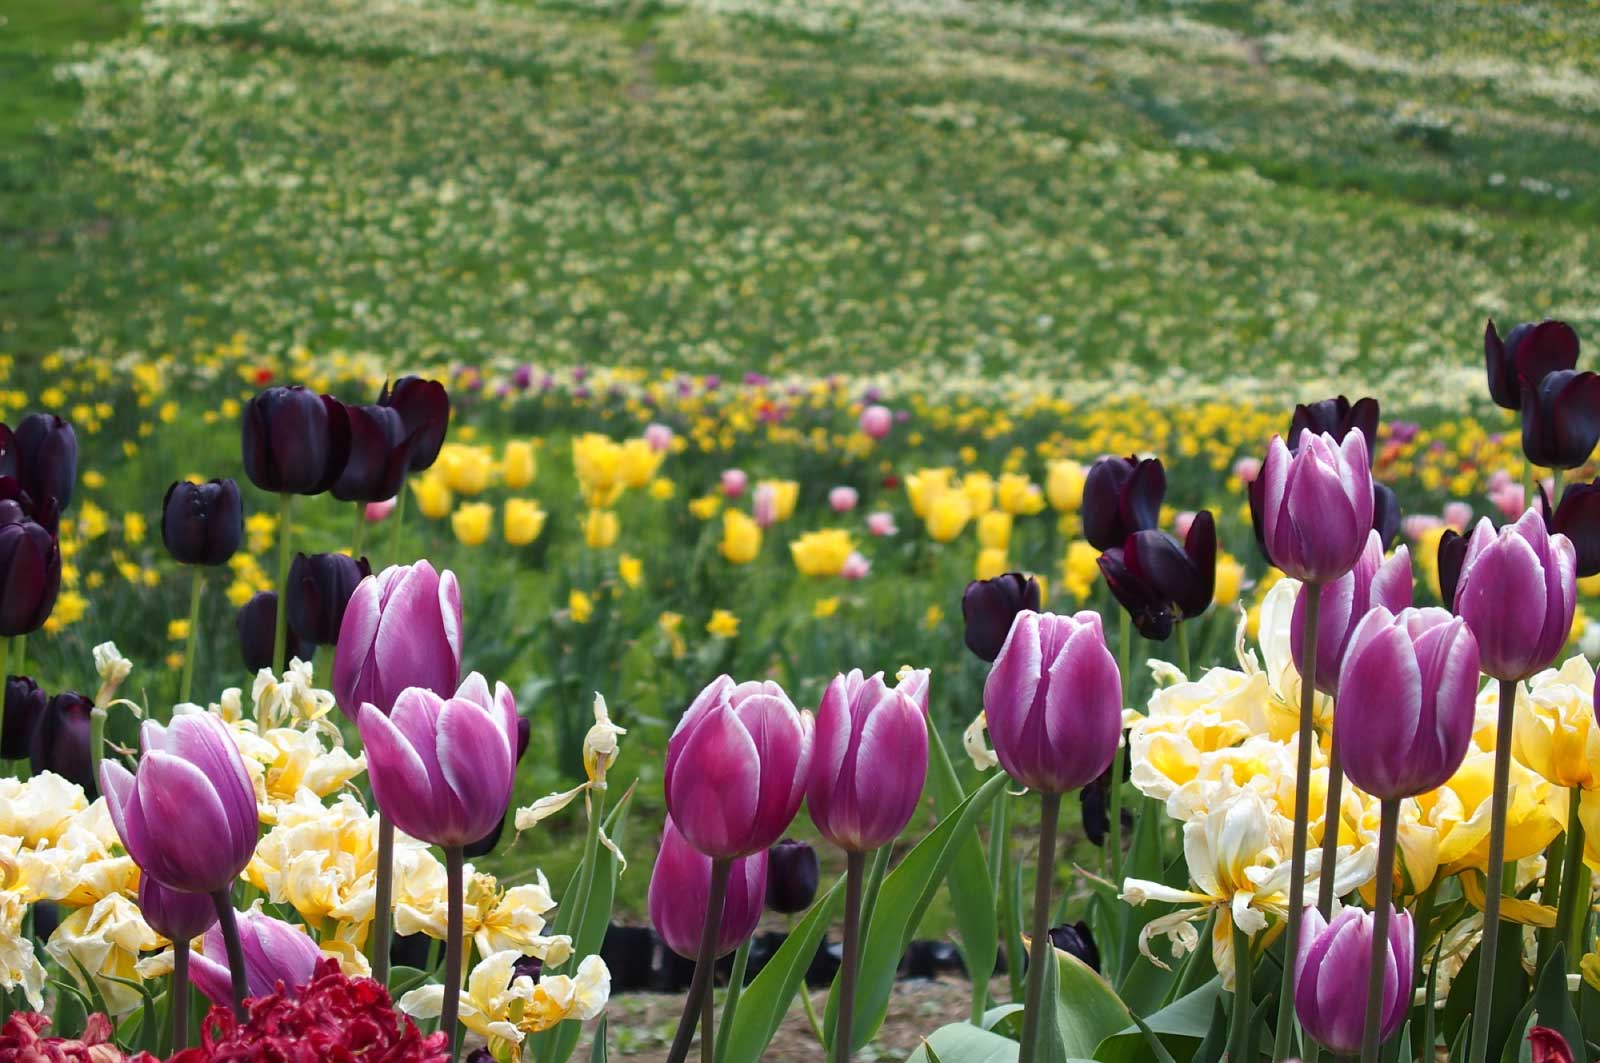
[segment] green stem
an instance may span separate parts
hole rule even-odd
[[[1234,923],[1232,931],[1235,977],[1228,1056],[1230,1063],[1246,1063],[1252,1011],[1252,985],[1253,965],[1249,935]]]
[[[861,933],[864,940],[869,929],[872,916],[892,852],[892,843],[884,845],[873,851],[872,858],[865,881],[861,918],[862,920]]]
[[[1541,884],[1540,902],[1559,911],[1564,900],[1562,882],[1568,832],[1562,832],[1550,841],[1544,852],[1545,874]],[[1542,970],[1557,938],[1557,930],[1555,926],[1539,929],[1536,935],[1537,943],[1535,970]]]
[[[357,501],[354,505],[355,511],[355,524],[352,539],[352,547],[351,554],[352,558],[359,560],[361,556],[361,551],[366,523],[365,514],[366,504]]]
[[[189,943],[186,938],[173,941],[174,955],[174,967],[170,992],[171,996],[171,1053],[178,1053],[188,1047],[189,963]]]
[[[204,566],[195,566],[192,583],[188,622],[188,626],[179,698],[179,703],[188,703],[191,699],[192,684],[199,626],[199,613],[204,584]]]
[[[464,854],[461,846],[452,846],[445,849],[447,878],[447,928],[444,983],[445,991],[441,1013],[440,1028],[447,1031],[449,1042],[449,1056],[452,1063],[458,1058],[460,1046],[460,1029],[458,1019],[462,981],[464,922]]]
[[[103,758],[104,746],[104,734],[107,717],[107,708],[97,704],[90,711],[90,744],[91,774],[97,793],[99,788],[100,769]]]
[[[1038,1058],[1046,964],[1054,961],[1048,933],[1055,857],[1056,838],[1062,795],[1055,793],[1042,793],[1041,798],[1041,818],[1038,862],[1036,872],[1031,931],[1032,937],[1028,968],[1022,1032],[1018,1063],[1033,1063]]]
[[[1472,1030],[1468,1063],[1486,1063],[1488,1050],[1488,1040],[1499,932],[1499,919],[1505,875],[1504,853],[1513,721],[1518,682],[1512,678],[1499,681],[1499,699],[1492,794],[1491,823],[1485,889],[1486,893],[1482,941],[1479,951],[1480,964],[1473,1013],[1477,1017]]]
[[[219,929],[224,940],[228,962],[232,991],[232,1007],[237,1020],[243,1022],[246,1017],[244,1005],[247,989],[245,961],[231,897],[231,887],[213,893],[212,898],[217,913]]]
[[[391,516],[393,524],[391,530],[389,564],[400,564],[400,539],[401,529],[405,512],[408,484],[403,482],[398,494],[396,507]]]
[[[705,919],[698,951],[696,964],[681,1018],[666,1063],[685,1063],[700,1018],[704,999],[711,990],[717,943],[732,865],[729,859],[713,859]],[[711,1031],[707,1030],[704,1036],[710,1036]]]
[[[752,938],[747,938],[736,951],[723,1009],[721,1024],[717,1031],[715,1043],[715,1060],[719,1063],[723,1063],[727,1055],[727,1044],[746,975]]]
[[[1186,622],[1180,621],[1175,624],[1177,640],[1177,645],[1179,660],[1179,666],[1186,677],[1190,676],[1191,670],[1191,656]]]
[[[1586,905],[1589,890],[1582,888],[1581,873],[1584,869],[1585,829],[1579,816],[1581,789],[1573,786],[1569,792],[1567,843],[1561,870],[1559,904],[1554,939],[1567,945],[1566,957],[1569,969],[1576,969],[1577,962],[1584,953],[1580,950],[1584,920],[1578,915]],[[1553,870],[1547,867],[1546,876]]]
[[[802,982],[799,993],[808,1023],[819,1047],[825,1047],[826,1043],[824,1031],[811,1000],[809,987]],[[785,915],[786,934],[793,934],[793,916]]]
[[[1324,835],[1322,843],[1317,908],[1325,921],[1330,917],[1332,908],[1338,843],[1342,817],[1341,810],[1344,775],[1339,745],[1336,740],[1332,742],[1328,770],[1329,774],[1325,807]]]
[[[270,667],[275,674],[285,668],[284,654],[286,644],[288,603],[287,584],[291,558],[290,539],[290,524],[294,495],[284,492],[280,497],[279,520],[279,562],[275,586],[278,596],[275,618],[273,650]]]
[[[853,1054],[853,1019],[861,933],[862,878],[866,868],[866,853],[851,850],[847,855],[844,944],[842,965],[839,977],[840,990],[832,1056],[834,1063],[848,1063]]]
[[[1378,862],[1372,935],[1369,962],[1361,1063],[1378,1063],[1382,1029],[1384,981],[1388,966],[1388,931],[1390,919],[1396,842],[1400,805],[1398,799],[1386,799],[1381,802]]]
[[[590,812],[585,842],[583,861],[579,871],[578,903],[580,907],[570,927],[575,931],[585,923],[598,858],[599,840],[604,814],[607,791],[604,786],[596,786],[587,791],[586,809]]]
[[[1293,999],[1295,958],[1298,954],[1305,898],[1304,894],[1312,746],[1314,741],[1313,728],[1318,625],[1321,586],[1309,583],[1304,586],[1305,605],[1301,660],[1304,664],[1301,687],[1290,891],[1284,949],[1284,958],[1273,1058],[1278,1061],[1288,1058],[1292,1041],[1295,1012]]]
[[[12,641],[14,653],[14,661],[12,667],[12,674],[23,675],[26,671],[26,650],[27,636],[23,634],[15,637]]]
[[[999,850],[1006,842],[1005,836],[1007,816],[1005,803],[1001,794],[994,802],[991,808],[990,834],[988,839],[987,866],[990,871],[993,893],[997,906],[1001,908],[1000,929],[1001,941],[1007,941],[1001,902],[1001,866]],[[970,1022],[974,1025],[982,1025],[983,1014],[987,1011],[989,996],[989,986],[975,979],[972,986]],[[1007,947],[1008,961],[1015,951],[1014,947]]]
[[[1111,770],[1109,811],[1112,877],[1113,884],[1120,887],[1123,877],[1122,779],[1126,758],[1126,741],[1119,722],[1119,738]],[[1119,643],[1119,665],[1125,697],[1131,691],[1132,624],[1127,610],[1120,610]]]
[[[370,963],[374,980],[387,988],[391,952],[393,858],[395,839],[395,825],[379,810],[378,847]]]

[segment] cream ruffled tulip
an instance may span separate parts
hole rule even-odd
[[[610,973],[599,956],[584,957],[575,976],[545,975],[536,982],[526,975],[515,975],[515,965],[520,956],[514,949],[491,953],[473,969],[460,993],[460,1023],[487,1041],[491,1054],[504,1047],[520,1045],[527,1036],[548,1029],[567,1019],[586,1021],[599,1015],[609,1001]],[[428,985],[405,994],[398,1003],[401,1010],[417,1018],[435,1018],[441,1013],[445,989],[438,985]]]

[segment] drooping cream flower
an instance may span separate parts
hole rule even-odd
[[[122,982],[139,980],[137,967],[141,952],[157,948],[164,941],[143,919],[135,902],[123,894],[110,894],[91,906],[80,908],[68,915],[50,937],[45,950],[76,981],[83,984],[79,968],[89,973],[112,1016],[125,1014],[142,1004],[142,996],[137,989]]]
[[[312,663],[295,659],[280,677],[269,668],[263,668],[257,674],[252,687],[252,698],[255,708],[255,719],[260,729],[269,730],[275,727],[309,723],[323,718],[335,707],[336,701],[332,691],[316,688]]]
[[[586,1021],[600,1015],[609,999],[610,973],[599,956],[588,956],[579,964],[576,976],[546,975],[536,982],[528,976],[515,974],[515,964],[521,955],[515,950],[504,950],[487,955],[472,971],[460,992],[459,1017],[463,1025],[486,1040],[491,1053],[498,1053],[507,1047],[520,1045],[527,1036],[550,1028],[567,1019]],[[445,987],[430,985],[406,993],[399,1002],[400,1009],[417,1018],[435,1018],[442,1010]]]

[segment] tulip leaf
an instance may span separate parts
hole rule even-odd
[[[85,1028],[92,1007],[85,996],[76,985],[66,980],[52,979],[50,983],[58,987],[57,1005],[53,1020],[52,1034],[56,1036],[76,1037],[80,1035]]]
[[[803,981],[843,895],[841,877],[824,893],[818,896],[810,909],[742,993],[727,1038],[727,1058],[731,1060],[756,1060],[761,1058],[788,1011],[797,991],[803,991]]]
[[[980,1024],[984,1029],[1000,1031],[1010,1035],[1020,1035],[1021,1017],[1024,1009],[1022,1004],[1010,1003],[988,1009],[984,1015]]]
[[[602,1013],[594,1030],[593,1039],[590,1055],[590,1063],[607,1063],[608,1057],[607,1032],[608,1028],[608,1016]]]
[[[1225,1051],[1228,1034],[1228,1016],[1220,995],[1215,999],[1211,1025],[1204,1038],[1194,1052],[1191,1063],[1218,1063],[1222,1058]],[[1149,1029],[1148,1023],[1141,1023],[1142,1029]]]
[[[406,993],[423,985],[430,977],[430,971],[407,966],[392,967],[389,973],[388,986],[391,998],[397,1000]]]
[[[1553,1029],[1560,1033],[1574,1049],[1574,1056],[1581,1056],[1584,1043],[1584,1036],[1580,1020],[1567,987],[1565,945],[1558,942],[1551,951],[1544,970],[1540,975],[1533,998],[1533,1004],[1539,1025]]]
[[[1047,982],[1056,981],[1056,1016],[1054,1022],[1065,1056],[1091,1057],[1105,1039],[1128,1028],[1134,1018],[1107,981],[1078,958],[1060,950],[1052,950],[1056,958],[1055,972],[1047,972]],[[1052,1020],[1048,1012],[1043,1018],[1046,1030],[1050,1028]]]
[[[987,1002],[988,985],[996,966],[998,947],[997,903],[984,848],[977,832],[973,832],[960,843],[956,859],[949,869],[947,881],[949,895],[959,933],[961,954],[973,988],[973,1016],[980,1016]],[[938,729],[930,719],[928,723],[930,746],[929,787],[940,815],[948,815],[966,797]]]
[[[1035,1056],[1036,1063],[1066,1063],[1068,1052],[1067,1041],[1070,1036],[1076,1044],[1079,1040],[1071,1012],[1072,1001],[1062,999],[1062,972],[1060,963],[1045,962],[1043,993],[1044,1006],[1040,1018]],[[1052,947],[1050,951],[1051,960],[1059,954]],[[1029,962],[1033,958],[1030,951]]]
[[[1476,983],[1482,955],[1481,947],[1473,951],[1452,982],[1443,1015],[1443,1026],[1448,1036],[1452,1036],[1468,1021],[1489,1023],[1488,1045],[1490,1058],[1498,1058],[1499,1049],[1515,1034],[1513,1028],[1521,1002],[1530,1000],[1528,981],[1522,970],[1520,957],[1521,929],[1518,924],[1506,922],[1502,927],[1498,950],[1499,961],[1493,978],[1493,1004],[1489,1015],[1474,1014]]]
[[[1581,1024],[1587,1042],[1600,1044],[1600,992],[1585,978],[1580,980],[1578,995],[1578,1009],[1580,1014]]]
[[[964,1022],[948,1025],[936,1030],[926,1038],[924,1045],[916,1049],[907,1059],[906,1063],[1016,1063],[1020,1045],[1015,1041]]]
[[[1220,980],[1214,977],[1202,986],[1146,1018],[1146,1025],[1177,1059],[1192,1055],[1196,1046],[1206,1037],[1211,1027],[1214,1010],[1223,995]],[[1104,1039],[1093,1053],[1093,1058],[1100,1063],[1143,1063],[1150,1058],[1146,1035],[1138,1028],[1131,1025],[1127,1028]]]
[[[951,811],[901,861],[884,879],[874,914],[860,952],[852,1049],[857,1049],[869,1042],[884,1022],[898,967],[920,920],[961,849],[962,842],[974,833],[978,820],[998,793],[1011,781],[1008,776],[998,772]],[[836,978],[827,1005],[825,1028],[830,1039],[836,1022],[839,982]]]
[[[1134,1023],[1145,1036],[1147,1045],[1158,1063],[1176,1063],[1173,1057],[1145,1020],[1135,1014],[1131,1016]],[[1217,1029],[1216,1015],[1213,1019],[1213,1032]]]

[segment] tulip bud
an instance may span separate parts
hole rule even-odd
[[[236,482],[230,478],[211,480],[201,485],[179,480],[170,486],[164,498],[161,523],[163,542],[173,558],[181,563],[213,566],[225,564],[237,550],[243,537],[243,513],[241,495]]]
[[[320,645],[332,645],[337,641],[348,602],[361,581],[372,574],[365,557],[358,560],[342,553],[324,553],[308,556],[299,552],[292,563],[288,579],[288,623],[304,642]]]
[[[1159,641],[1169,637],[1175,621],[1200,616],[1212,602],[1215,586],[1217,544],[1214,520],[1209,511],[1201,511],[1192,521],[1183,546],[1171,536],[1157,529],[1134,532],[1123,545],[1106,550],[1097,561],[1108,585],[1143,637]]]
[[[252,673],[265,668],[281,673],[293,659],[312,661],[315,651],[315,644],[302,636],[291,625],[287,627],[283,661],[272,661],[278,596],[275,591],[262,591],[257,593],[236,612],[235,624],[245,668]]]
[[[817,711],[815,738],[807,791],[808,810],[823,837],[845,851],[866,852],[888,843],[906,827],[921,797],[928,765],[927,724],[922,710],[907,691],[915,690],[920,698],[926,698],[927,671],[906,678],[896,688],[887,687],[880,672],[868,679],[859,669],[836,676],[824,693]]]
[[[253,910],[236,913],[245,966],[246,999],[256,999],[281,990],[292,998],[310,982],[322,954],[316,944],[303,929]],[[190,977],[194,985],[216,1005],[229,1008],[232,1002],[232,984],[225,943],[219,926],[213,925],[205,934],[201,951],[190,957]]]
[[[870,534],[876,537],[886,537],[896,535],[897,527],[891,513],[879,511],[868,515],[866,522]]]
[[[1089,925],[1081,920],[1074,924],[1063,924],[1053,927],[1049,932],[1049,937],[1053,947],[1078,959],[1095,971],[1100,971],[1100,954]]]
[[[1573,544],[1575,556],[1575,570],[1577,578],[1585,578],[1600,574],[1600,477],[1591,482],[1578,482],[1569,484],[1564,488],[1559,504],[1548,517],[1547,524],[1550,530],[1565,535]],[[1544,509],[1548,515],[1549,509],[1547,502]]]
[[[1273,438],[1262,472],[1251,492],[1260,484],[1260,512],[1263,540],[1269,559],[1287,574],[1306,583],[1325,584],[1348,572],[1362,552],[1374,523],[1374,500],[1365,437],[1352,431],[1340,445],[1329,435],[1303,434],[1293,455],[1281,437]]]
[[[1346,907],[1328,923],[1314,906],[1306,908],[1295,966],[1295,1012],[1304,1030],[1333,1052],[1350,1055],[1360,1052],[1365,1025],[1367,984],[1373,944],[1374,915],[1357,907]],[[1413,931],[1410,913],[1403,909],[1393,912],[1389,922],[1380,1040],[1386,1041],[1397,1033],[1411,1003],[1413,974]]]
[[[1453,596],[1454,612],[1466,621],[1477,641],[1483,673],[1497,679],[1521,681],[1551,664],[1567,640],[1575,609],[1575,553],[1571,542],[1563,534],[1548,535],[1538,511],[1530,509],[1515,523],[1495,530],[1486,517],[1480,520],[1468,543]],[[1441,561],[1441,583],[1445,574]]]
[[[149,875],[141,875],[138,888],[138,905],[145,922],[158,933],[174,942],[185,942],[206,932],[217,920],[215,904],[210,896],[204,893],[182,892],[171,889]]]
[[[735,467],[722,471],[720,478],[721,489],[726,498],[735,499],[743,495],[748,485],[748,475],[742,470]]]
[[[350,424],[346,406],[330,396],[318,395],[299,385],[288,387],[271,387],[260,392],[247,403],[242,419],[242,454],[246,474],[257,487],[268,492],[313,495],[327,491],[339,477],[350,453]]]
[[[77,442],[73,428],[65,419],[53,414],[35,413],[23,418],[14,431],[13,444],[16,456],[15,473],[22,489],[41,507],[53,498],[57,512],[67,509],[70,503],[77,474]]]
[[[650,880],[647,901],[651,922],[667,948],[687,959],[696,958],[705,923],[711,884],[712,859],[687,841],[669,814]],[[716,951],[717,958],[731,952],[752,935],[760,919],[767,887],[768,857],[765,849],[757,849],[754,853],[733,859],[720,923]]]
[[[815,849],[803,840],[783,839],[767,850],[767,873],[766,906],[774,912],[787,915],[797,914],[809,909],[817,891],[820,873],[819,862]]]
[[[147,720],[140,729],[141,754],[136,775],[114,760],[101,761],[99,781],[107,796],[107,809],[123,845],[140,869],[174,891],[212,893],[227,889],[253,856],[259,829],[255,791],[233,738],[221,719],[203,711],[176,715],[168,726]]]
[[[93,701],[76,691],[66,691],[51,697],[33,729],[30,747],[30,765],[32,773],[52,772],[82,787],[91,800],[98,794],[90,750]]]
[[[404,437],[411,443],[408,462],[410,471],[419,472],[430,468],[437,459],[447,434],[450,416],[449,394],[440,382],[407,375],[385,386],[377,404],[394,409],[401,417]]]
[[[885,406],[874,404],[864,408],[859,418],[859,426],[864,434],[875,440],[880,440],[886,437],[892,429],[893,413]]]
[[[464,856],[469,859],[475,859],[487,855],[495,849],[502,834],[506,817],[502,815],[501,819],[488,834],[464,847]],[[519,715],[516,724],[516,749],[513,773],[523,758],[529,745],[531,734],[531,722],[528,717]]]
[[[1337,442],[1341,442],[1353,431],[1359,431],[1364,437],[1369,457],[1376,452],[1379,411],[1378,401],[1370,397],[1361,398],[1353,405],[1344,395],[1308,404],[1298,404],[1294,409],[1287,438],[1297,447],[1302,431],[1309,430],[1314,435],[1329,434]]]
[[[773,682],[737,682],[723,674],[705,688],[685,712],[669,740],[664,771],[664,788],[668,811],[690,845],[715,859],[728,859],[763,851],[782,835],[795,816],[804,794],[813,747],[814,725],[810,713],[798,712],[782,689]]]
[[[1496,404],[1508,410],[1521,410],[1526,388],[1537,386],[1546,374],[1575,368],[1579,355],[1579,340],[1575,331],[1563,321],[1547,320],[1538,324],[1526,323],[1517,325],[1502,340],[1492,319],[1487,322],[1485,333],[1485,350],[1490,394]]]
[[[1085,538],[1097,549],[1104,550],[1122,546],[1134,532],[1157,528],[1166,488],[1165,472],[1160,460],[1131,457],[1102,457],[1091,466],[1085,479],[1080,510]]]
[[[669,426],[658,423],[653,423],[647,426],[643,437],[651,450],[662,454],[671,448],[675,432]]]
[[[858,503],[859,497],[858,491],[853,487],[841,485],[831,489],[828,496],[830,506],[836,513],[844,513],[852,511]]]
[[[0,760],[19,760],[29,755],[34,731],[46,710],[48,697],[31,677],[10,675],[6,680],[3,723],[0,727]]]
[[[986,580],[976,580],[969,583],[963,593],[962,608],[965,626],[964,639],[968,648],[981,659],[992,663],[1001,650],[1017,615],[1026,610],[1038,611],[1041,607],[1041,590],[1036,579],[1019,572],[1011,572]]]
[[[985,683],[983,701],[987,727],[996,757],[1006,773],[1027,787],[1047,793],[1064,793],[1085,785],[1107,769],[1121,739],[1122,687],[1117,665],[1105,643],[1099,615],[1088,610],[1069,616],[1023,611],[1017,617]]]
[[[353,719],[364,704],[373,704],[386,713],[406,687],[421,687],[448,698],[459,685],[461,650],[462,613],[459,586],[452,571],[436,572],[427,561],[392,566],[361,582],[349,599],[340,625],[333,669],[333,690],[342,711]]]
[[[1317,689],[1331,695],[1337,694],[1340,670],[1352,632],[1373,606],[1381,606],[1394,614],[1412,605],[1413,580],[1408,547],[1402,546],[1387,561],[1383,555],[1380,532],[1372,531],[1368,536],[1367,544],[1352,570],[1322,588],[1318,618],[1317,663],[1315,678]],[[1297,672],[1304,676],[1303,639],[1306,592],[1303,587],[1296,595],[1291,624],[1290,647]]]
[[[54,608],[60,585],[61,573],[61,555],[56,537],[43,526],[23,514],[21,507],[14,500],[0,501],[0,637],[9,638],[32,633],[42,627]]]
[[[1452,529],[1446,529],[1442,534],[1437,547],[1436,566],[1437,566],[1441,600],[1453,610],[1458,582],[1469,544],[1468,538]]]
[[[1524,453],[1530,462],[1544,467],[1570,469],[1585,464],[1600,440],[1600,374],[1570,370],[1550,372],[1525,392],[1522,410],[1522,439]]]
[[[403,420],[398,410],[381,405],[346,407],[350,431],[350,448],[348,458],[329,492],[340,501],[378,502],[394,497],[402,486],[409,466],[412,437],[406,433]]]
[[[1473,730],[1479,666],[1478,646],[1465,621],[1441,609],[1402,609],[1397,615],[1377,604],[1352,631],[1341,674],[1335,708],[1334,734],[1348,777],[1364,791],[1383,800],[1400,799],[1436,789],[1455,773],[1465,756]]]
[[[757,485],[752,497],[752,516],[758,526],[763,529],[771,527],[777,520],[777,507],[776,490],[773,484],[764,482]]]

